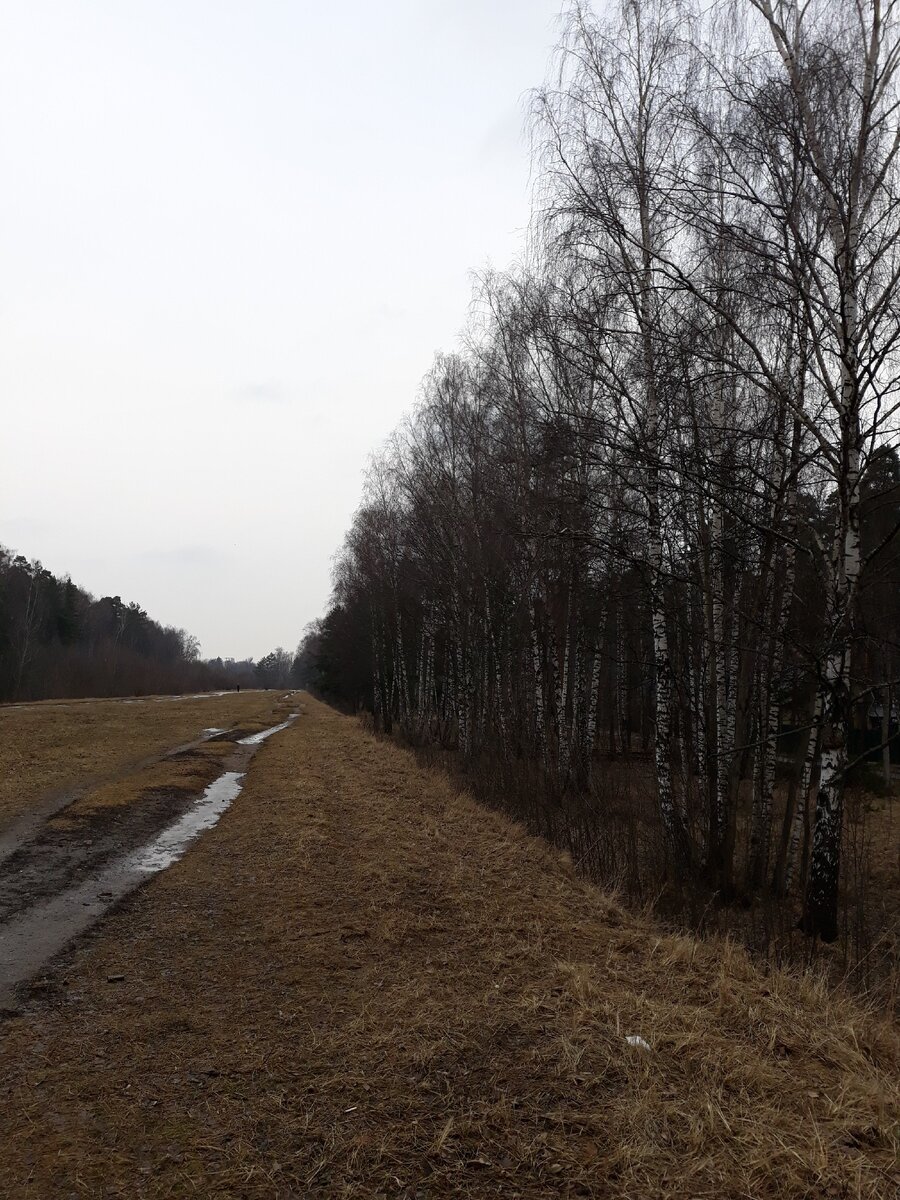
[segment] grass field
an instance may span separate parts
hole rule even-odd
[[[127,772],[147,760],[199,738],[206,727],[230,728],[238,724],[256,728],[263,724],[281,693],[253,691],[196,698],[148,698],[132,701],[122,700],[47,702],[18,706],[0,706],[0,831],[42,799],[58,792],[72,792],[103,782],[111,786]]]
[[[365,733],[358,724],[305,697],[299,720],[259,749],[239,800],[180,862],[137,892],[68,952],[28,993],[20,1015],[4,1022],[0,1084],[0,1194],[30,1200],[60,1197],[540,1197],[894,1197],[897,1188],[898,1048],[896,1031],[884,1017],[806,977],[760,972],[731,944],[666,936],[575,875],[565,857],[457,791],[445,775],[418,767],[408,752]]]

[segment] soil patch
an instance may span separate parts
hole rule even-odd
[[[121,808],[99,808],[71,817],[59,817],[49,820],[34,838],[5,861],[0,879],[0,923],[29,905],[39,903],[79,881],[111,859],[143,844],[187,809],[196,798],[196,789],[186,786],[148,788],[132,803]]]
[[[124,895],[178,857],[183,848],[220,813],[218,793],[207,798],[208,785],[218,778],[240,780],[254,750],[253,745],[236,745],[223,731],[206,729],[201,739],[121,770],[99,786],[81,788],[43,800],[8,827],[0,842],[3,870],[0,880],[0,1007],[15,1012],[23,984],[76,935],[87,929]],[[252,723],[264,731],[283,718],[286,698],[271,707],[268,724]],[[229,782],[221,794],[233,789]]]

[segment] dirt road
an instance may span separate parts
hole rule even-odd
[[[149,766],[185,744],[193,744],[207,727],[232,729],[244,724],[254,729],[269,716],[282,694],[263,691],[214,693],[197,696],[172,696],[40,703],[0,706],[0,855],[8,848],[13,825],[20,820],[44,819],[88,791],[103,785],[115,785],[126,776]]]
[[[234,725],[227,729],[206,728],[199,739],[115,771],[104,785],[53,793],[22,814],[0,836],[0,1012],[16,1012],[19,990],[56,955],[148,877],[171,866],[201,834],[213,826],[240,792],[247,769],[261,742],[285,729],[298,714],[292,711],[286,720],[260,730]],[[268,704],[270,723],[291,707],[292,695]]]
[[[692,1197],[891,1196],[895,1185],[897,1044],[890,1026],[808,981],[758,973],[736,948],[665,936],[581,881],[555,852],[457,793],[446,778],[418,768],[408,752],[367,735],[357,723],[305,698],[301,718],[259,749],[238,800],[184,858],[127,899],[34,983],[20,1015],[4,1022],[0,1070],[0,1195],[30,1198],[81,1197]]]

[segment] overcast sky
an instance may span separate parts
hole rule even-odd
[[[528,214],[529,170],[523,94],[544,79],[563,0],[184,0],[2,0],[0,86],[0,541],[100,594],[136,600],[161,622],[185,627],[200,638],[204,656],[259,657],[279,643],[292,649],[308,621],[324,612],[332,560],[359,500],[367,460],[412,404],[435,350],[453,348],[467,310],[472,269],[506,266],[519,252]]]

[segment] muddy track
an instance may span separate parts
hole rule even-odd
[[[66,888],[98,869],[111,858],[146,842],[189,807],[197,796],[194,787],[149,788],[128,806],[95,810],[69,818],[51,818],[39,833],[6,860],[0,885],[0,922],[29,906],[40,902]]]
[[[35,824],[35,814],[28,814],[35,831],[5,858],[0,879],[0,924],[26,908],[37,905],[101,870],[108,862],[146,844],[196,803],[198,792],[197,786],[176,785],[149,787],[127,804],[67,813],[90,788],[86,786],[69,793],[51,816]],[[156,763],[200,758],[196,748],[210,740],[234,742],[235,749],[222,764],[210,764],[212,772],[243,769],[250,754],[236,743],[247,734],[244,729],[234,729],[173,749],[113,775],[106,783],[127,778]]]
[[[205,732],[200,738],[136,761],[119,770],[91,777],[76,787],[59,789],[49,792],[27,812],[0,831],[0,863],[5,874],[16,869],[12,860],[18,857],[19,852],[44,830],[48,822],[65,811],[92,790],[127,779],[161,762],[178,759],[189,755],[210,741],[223,740],[237,741],[245,732],[240,729],[230,729]]]
[[[114,775],[115,780],[126,778],[157,762],[203,759],[211,780],[205,790],[194,785],[149,786],[125,804],[64,812],[89,790],[88,784],[54,798],[49,817],[46,801],[19,823],[17,842],[6,835],[6,854],[0,881],[0,1009],[14,1010],[13,991],[73,937],[82,932],[146,878],[172,864],[204,829],[209,828],[240,791],[242,778],[254,753],[265,739],[289,725],[295,714],[287,721],[256,733],[237,727],[227,730],[207,730],[202,738],[146,760]],[[212,740],[231,743],[232,749],[217,761],[204,760],[198,748]]]

